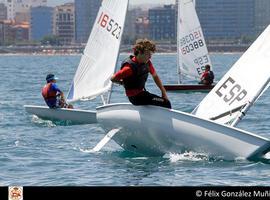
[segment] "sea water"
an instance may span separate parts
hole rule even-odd
[[[270,165],[259,162],[251,162],[241,159],[229,161],[211,158],[207,155],[196,152],[186,152],[182,154],[169,154],[162,157],[139,157],[125,151],[111,140],[101,151],[92,154],[90,150],[104,137],[104,132],[98,124],[86,125],[68,125],[40,119],[27,113],[22,106],[26,104],[39,105],[45,105],[41,95],[41,89],[45,83],[45,78],[48,73],[53,73],[59,77],[58,86],[67,94],[69,88],[80,59],[79,55],[46,56],[42,55],[1,55],[0,60],[1,83],[0,89],[0,185],[47,186],[210,186],[215,185],[220,186],[252,186],[256,185],[269,186],[270,182]],[[237,127],[265,137],[270,138],[269,128],[270,124],[270,92],[268,89],[252,107],[246,116]],[[176,54],[155,54],[152,59],[154,65],[163,83],[177,83],[176,66]],[[167,93],[173,108],[190,113],[207,93]],[[218,80],[225,74],[241,55],[242,54],[211,54],[216,80]],[[114,86],[112,95],[111,102],[128,102],[122,86]],[[95,109],[96,105],[101,105],[101,100],[99,98],[90,102],[81,102],[74,104],[75,108],[86,109]],[[150,76],[147,85],[148,90],[159,95],[160,93]],[[127,55],[120,55],[119,64]],[[190,80],[185,80],[187,84]]]

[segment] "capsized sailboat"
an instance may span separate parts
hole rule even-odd
[[[102,127],[106,130],[120,130],[111,137],[111,138],[122,147],[126,150],[149,156],[159,156],[168,153],[182,153],[183,151],[190,150],[200,152],[230,160],[240,157],[250,160],[268,159],[264,156],[270,151],[270,140],[250,132],[235,128],[231,125],[226,125],[227,120],[239,121],[244,111],[238,107],[242,107],[246,110],[269,86],[270,69],[268,65],[270,62],[270,43],[268,39],[270,36],[270,25],[265,30],[250,47],[247,51],[237,62],[206,97],[195,111],[194,115],[171,109],[172,110],[155,106],[134,106],[130,104],[114,104],[102,106],[97,108],[97,120]],[[228,108],[225,103],[237,110],[232,117],[225,116],[226,120],[211,119],[213,116],[226,114]],[[255,72],[251,66],[256,66]],[[211,93],[216,93],[213,99]],[[215,109],[219,113],[214,113]],[[207,100],[211,97],[211,101]],[[254,79],[254,72],[256,78]],[[210,109],[209,113],[206,112]]]
[[[84,101],[93,99],[100,95],[103,103],[104,104],[108,103],[110,99],[110,92],[112,85],[110,78],[115,70],[119,52],[120,46],[128,5],[128,0],[104,0],[100,8],[98,13],[90,35],[71,85],[67,98],[68,102]],[[68,120],[74,123],[96,123],[96,111],[91,111],[87,110],[59,108],[60,109],[50,109],[46,106],[24,105],[27,112],[42,118],[57,120]]]
[[[164,84],[165,89],[168,91],[184,91],[182,92],[191,91],[210,91],[215,85],[206,85],[198,84],[200,80],[201,75],[203,74],[205,65],[210,65],[212,70],[213,70],[209,54],[207,48],[202,29],[196,12],[195,7],[193,0],[181,0],[178,4],[177,34],[177,66],[178,80],[178,84]],[[182,84],[182,78],[183,76],[187,77],[192,80],[195,80],[196,84]]]

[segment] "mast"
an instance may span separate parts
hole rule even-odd
[[[181,84],[182,83],[182,79],[181,76],[182,78],[179,62],[180,64],[179,55],[180,53],[179,48],[180,42],[179,44],[180,37],[179,39],[180,30],[179,32],[180,27],[179,29],[180,25],[179,26],[180,22],[180,4],[179,0],[175,1],[177,2],[177,68],[178,80],[178,84]]]
[[[113,84],[111,84],[111,87],[109,91],[108,92],[107,101],[105,101],[107,102],[103,101],[104,106],[106,104],[108,104],[110,103],[111,95],[111,94],[113,90]],[[125,24],[127,12],[129,3],[129,0],[127,1],[127,5],[126,10],[124,21],[123,24]],[[116,65],[118,61],[119,57],[120,46],[122,44],[120,43],[118,51],[118,56],[116,60],[116,63],[114,64]],[[120,40],[122,41],[122,34],[123,36],[124,27],[122,31],[120,38],[121,36]],[[116,66],[115,66],[114,71],[115,74],[116,71]]]

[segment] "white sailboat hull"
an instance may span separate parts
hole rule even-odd
[[[102,102],[106,103],[110,101],[110,95],[112,83],[110,79],[116,68],[117,60],[119,55],[119,51],[125,23],[126,15],[128,8],[128,0],[107,0],[102,2],[84,50],[75,74],[69,91],[67,97],[67,102],[73,102],[81,100],[91,100],[101,95]],[[50,109],[47,107],[26,105],[25,107],[26,111],[42,118],[57,120],[69,120],[73,123],[86,124],[96,123],[96,111],[91,111],[72,109]],[[107,100],[105,97],[107,92],[108,94]]]
[[[256,159],[266,153],[270,148],[270,140],[245,131],[238,129],[218,124],[211,121],[202,119],[187,113],[163,108],[155,106],[134,106],[130,104],[112,104],[103,106],[97,108],[97,120],[103,127],[106,131],[116,128],[120,128],[119,132],[113,136],[113,140],[126,150],[149,156],[160,156],[169,153],[179,153],[188,150],[207,153],[208,155],[219,156],[225,159],[233,159],[240,157],[252,160]]]
[[[70,121],[75,124],[88,124],[97,123],[96,116],[96,111],[91,111],[75,109],[60,108],[54,109],[50,109],[49,107],[45,106],[25,105],[24,104],[25,109],[28,113],[32,114],[44,119],[57,120],[65,120]]]

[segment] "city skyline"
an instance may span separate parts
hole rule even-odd
[[[49,6],[54,6],[59,5],[70,2],[74,2],[74,0],[49,0],[47,1]],[[152,0],[130,0],[130,4],[132,5],[149,4],[153,4],[153,2]],[[154,4],[174,4],[175,2],[175,0],[155,0],[155,3]]]

